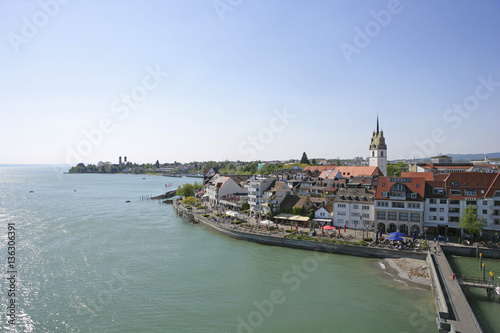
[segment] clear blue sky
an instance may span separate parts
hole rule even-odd
[[[0,116],[0,163],[96,163],[100,161],[116,162],[121,154],[134,162],[163,162],[203,160],[299,159],[304,151],[311,157],[339,158],[366,157],[378,114],[387,142],[389,160],[442,153],[484,153],[500,151],[500,1],[372,1],[224,0],[118,1],[66,0],[14,1],[1,0],[0,5]]]

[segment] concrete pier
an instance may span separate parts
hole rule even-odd
[[[469,304],[464,295],[458,280],[456,279],[444,253],[442,252],[436,254],[429,252],[428,257],[429,269],[432,281],[433,291],[436,303],[438,314],[437,323],[440,332],[483,332]]]

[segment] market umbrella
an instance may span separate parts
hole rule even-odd
[[[337,229],[335,227],[328,225],[327,225],[323,227],[325,230],[330,230]]]
[[[391,235],[393,234],[389,235],[389,236],[385,238],[387,239],[395,241],[400,241],[404,240],[403,238],[396,235]]]
[[[394,233],[390,233],[390,235],[404,237],[402,236],[407,236],[403,233],[399,232],[392,232]]]

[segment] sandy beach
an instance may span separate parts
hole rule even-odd
[[[405,258],[401,258],[399,259],[382,259],[378,261],[381,268],[388,274],[392,276],[395,280],[411,287],[421,288],[431,290],[431,280],[429,276],[428,265],[426,261],[424,260]]]

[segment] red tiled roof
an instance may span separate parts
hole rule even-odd
[[[382,196],[382,192],[390,192],[392,186],[397,183],[401,183],[405,185],[412,192],[417,194],[417,199],[412,199],[420,201],[424,199],[425,189],[425,178],[421,177],[379,177],[378,182],[375,199],[380,200],[386,200],[391,199],[388,197],[386,198]],[[403,180],[402,178],[412,180],[408,182]],[[407,197],[406,197],[407,200],[413,200]]]
[[[334,170],[336,166],[334,163],[333,165],[319,166],[308,166],[304,167],[303,171],[312,171],[310,172],[316,171],[321,172],[329,170]]]
[[[458,172],[456,173],[451,173],[445,180],[446,184],[448,197],[452,200],[467,200],[464,198],[476,198],[476,199],[485,197],[487,192],[498,175],[494,173],[466,172]],[[459,194],[451,194],[453,189],[457,189],[462,192]],[[465,190],[475,191],[476,194],[470,193],[469,194],[465,193]],[[452,186],[452,183],[457,183],[457,186]]]
[[[491,184],[491,185],[486,193],[485,197],[491,198],[495,196],[496,191],[500,191],[500,172],[499,174],[495,174],[497,175]]]
[[[331,173],[335,175],[337,171],[345,178],[364,176],[375,176],[377,175],[382,176],[382,174],[378,167],[372,166],[339,166]]]
[[[426,181],[430,181],[434,180],[434,176],[432,172],[401,172],[401,177],[409,178],[416,177],[422,177],[426,179]]]

